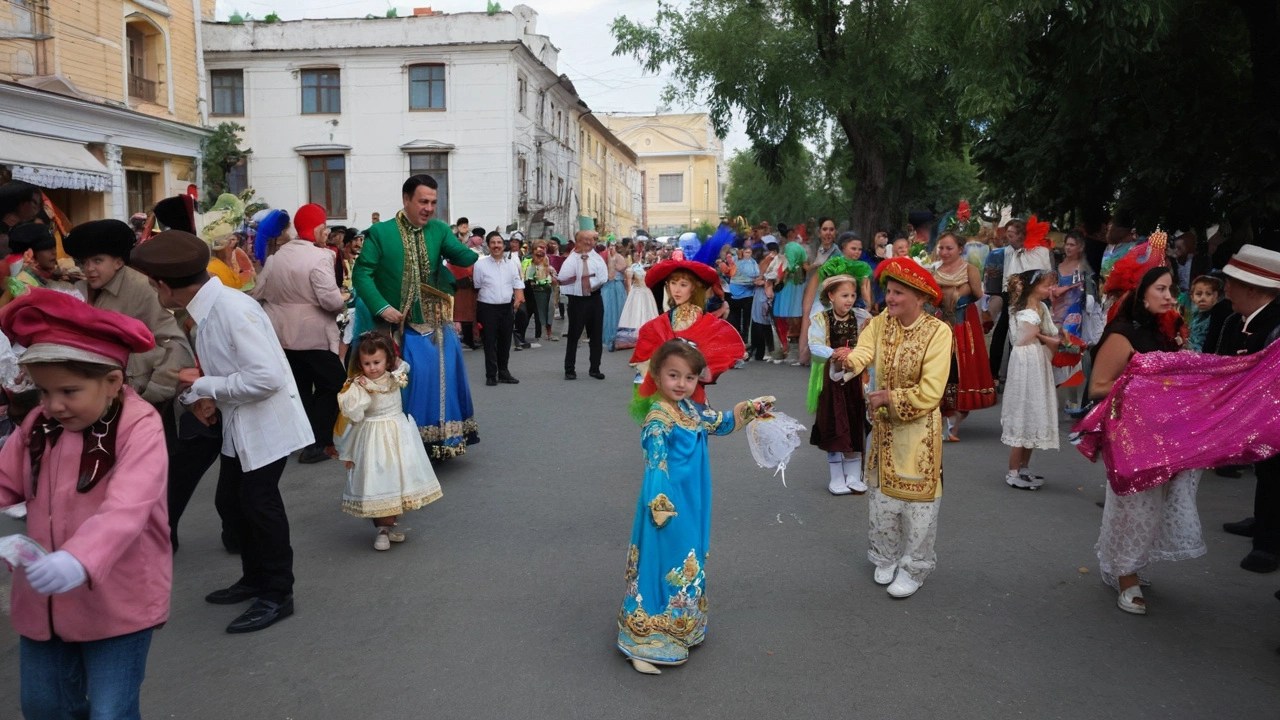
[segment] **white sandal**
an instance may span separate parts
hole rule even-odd
[[[1120,592],[1117,603],[1118,607],[1122,610],[1129,613],[1140,615],[1145,615],[1147,611],[1144,603],[1135,602],[1143,599],[1140,585],[1135,585]]]

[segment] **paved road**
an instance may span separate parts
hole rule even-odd
[[[1034,465],[1051,479],[1037,494],[1005,487],[997,409],[975,414],[964,428],[964,442],[946,447],[946,488],[938,541],[939,567],[914,598],[896,602],[872,582],[866,551],[866,499],[828,495],[824,454],[805,446],[788,469],[788,487],[753,464],[743,435],[712,439],[716,505],[710,569],[711,635],[687,665],[655,678],[634,673],[613,645],[626,548],[641,469],[636,428],[624,414],[631,389],[623,355],[606,355],[607,380],[562,381],[561,343],[512,356],[521,385],[474,388],[482,442],[465,458],[437,468],[446,494],[441,501],[408,517],[409,542],[376,554],[369,525],[339,512],[342,473],[338,465],[290,466],[283,483],[296,553],[297,615],[264,632],[240,637],[222,631],[239,609],[207,605],[201,596],[236,579],[239,563],[218,546],[212,476],[201,487],[183,523],[183,547],[176,560],[171,622],[155,636],[143,695],[148,718],[621,718],[697,716],[719,718],[1099,718],[1275,718],[1280,702],[1280,606],[1273,597],[1280,575],[1259,576],[1237,569],[1248,543],[1217,528],[1248,513],[1254,481],[1207,477],[1199,495],[1210,553],[1201,559],[1154,568],[1149,617],[1124,615],[1098,577],[1094,552],[1104,475],[1071,449],[1041,455]],[[766,392],[780,396],[780,410],[801,418],[807,369],[752,364],[727,375],[710,395],[719,406]],[[16,718],[17,642],[7,623],[0,630],[0,718]],[[472,379],[483,377],[481,354],[466,358]],[[0,535],[20,527],[0,517]]]

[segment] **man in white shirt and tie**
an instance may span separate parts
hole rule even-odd
[[[257,601],[226,628],[228,633],[246,633],[264,629],[293,613],[293,556],[286,513],[278,485],[289,454],[310,446],[315,440],[288,362],[268,316],[257,302],[242,292],[228,288],[208,274],[209,246],[185,231],[169,230],[138,246],[131,254],[131,266],[150,277],[161,304],[170,309],[185,308],[197,326],[194,347],[199,367],[181,370],[178,383],[189,387],[178,398],[206,426],[218,422],[216,412],[221,411],[222,438],[221,461],[215,504],[224,521],[237,537],[241,551],[242,577],[230,587],[210,593],[205,599],[212,604],[235,604],[248,600]]]
[[[576,233],[574,251],[564,260],[557,278],[563,296],[567,296],[569,327],[565,361],[565,377],[569,380],[576,380],[576,363],[577,345],[585,328],[589,335],[590,377],[602,380],[606,377],[600,371],[604,309],[600,289],[607,280],[608,271],[604,259],[595,250],[599,234],[589,230],[581,230]]]
[[[500,383],[516,385],[519,381],[509,373],[508,365],[513,332],[515,308],[524,304],[524,284],[521,276],[519,260],[504,257],[505,243],[500,233],[494,231],[487,236],[488,255],[479,259],[474,265],[472,278],[478,293],[476,320],[481,324],[486,373],[486,386],[495,386]]]

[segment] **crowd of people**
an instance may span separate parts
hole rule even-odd
[[[706,386],[751,362],[808,368],[809,443],[826,455],[831,495],[868,495],[868,552],[873,579],[896,599],[913,596],[935,568],[945,444],[961,442],[964,418],[999,404],[1009,487],[1033,492],[1047,482],[1032,452],[1059,449],[1063,415],[1073,418],[1079,448],[1106,466],[1108,484],[1097,550],[1103,577],[1127,613],[1147,612],[1141,589],[1151,562],[1195,557],[1206,552],[1194,498],[1203,470],[1235,477],[1252,464],[1258,477],[1254,516],[1224,529],[1254,538],[1242,568],[1261,573],[1280,568],[1280,489],[1275,416],[1253,416],[1246,439],[1226,439],[1222,406],[1274,396],[1280,329],[1280,254],[1254,244],[1230,247],[1221,230],[1202,244],[1194,230],[1138,236],[1126,211],[1117,211],[1104,226],[1058,233],[1034,217],[983,221],[963,203],[941,218],[913,213],[908,231],[872,230],[870,242],[826,217],[790,226],[725,220],[711,236],[605,238],[593,230],[535,240],[435,218],[438,189],[430,176],[414,175],[401,186],[401,210],[363,230],[330,225],[320,205],[249,214],[238,197],[221,196],[201,215],[189,195],[165,199],[148,216],[64,226],[39,188],[16,181],[0,187],[0,234],[9,271],[0,304],[0,380],[6,395],[0,468],[0,508],[26,517],[35,558],[15,567],[12,616],[22,642],[22,705],[28,718],[80,712],[135,717],[151,632],[166,621],[179,522],[203,474],[219,462],[215,503],[226,549],[241,556],[241,575],[205,598],[214,605],[253,602],[225,628],[232,634],[261,631],[293,614],[293,551],[279,481],[291,455],[304,464],[340,463],[348,481],[335,507],[369,521],[376,552],[407,540],[398,518],[443,496],[431,463],[465,455],[480,439],[463,349],[483,349],[486,387],[518,384],[512,354],[563,345],[565,381],[577,380],[579,345],[587,342],[588,377],[603,381],[602,353],[630,351],[631,416],[640,424],[645,467],[627,557],[616,645],[640,673],[683,663],[706,630],[705,566],[710,537],[711,468],[706,439],[770,419],[775,397],[764,395],[716,412]],[[1136,429],[1186,435],[1187,449],[1150,451],[1132,439]],[[1154,376],[1163,394],[1144,390]]]

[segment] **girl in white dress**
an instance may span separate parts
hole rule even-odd
[[[1043,482],[1043,477],[1031,475],[1028,468],[1033,449],[1059,449],[1056,388],[1053,376],[1051,357],[1059,344],[1058,332],[1052,321],[1051,312],[1045,302],[1056,282],[1054,274],[1040,270],[1030,270],[1011,277],[1009,282],[1011,325],[1014,340],[1008,363],[1007,381],[1002,400],[1002,442],[1011,447],[1006,483],[1017,489],[1038,490]]]
[[[343,511],[357,517],[372,518],[377,531],[374,546],[376,550],[388,550],[391,542],[403,542],[406,536],[395,527],[401,511],[418,509],[440,498],[442,493],[415,424],[402,409],[401,391],[408,383],[409,364],[397,357],[392,339],[383,332],[366,332],[358,339],[356,349],[360,374],[348,382],[338,397],[339,410],[352,426],[340,439],[338,446],[340,457],[346,464],[348,476],[342,504]]]
[[[645,284],[646,270],[641,263],[635,262],[626,271],[630,289],[620,317],[617,334],[614,343],[614,350],[634,348],[638,338],[639,328],[657,316],[658,311],[653,292]]]

